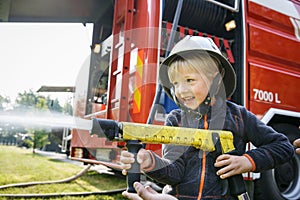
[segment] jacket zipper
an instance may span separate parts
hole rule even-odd
[[[204,186],[205,175],[206,167],[206,153],[207,152],[203,151],[202,156],[202,167],[200,181],[199,188],[199,192],[197,200],[200,200],[201,199]],[[207,115],[204,115],[204,129],[206,129],[207,131],[208,128]]]

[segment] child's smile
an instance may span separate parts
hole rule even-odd
[[[199,72],[196,72],[188,70],[184,70],[180,68],[177,74],[172,81],[175,90],[175,94],[178,99],[182,104],[191,109],[197,109],[202,102],[203,102],[206,97],[208,93],[208,89],[207,82],[204,78]]]
[[[194,109],[198,107],[198,103],[195,98],[196,97],[189,96],[191,97],[182,97],[180,98],[180,102],[185,105],[185,106],[189,108]]]

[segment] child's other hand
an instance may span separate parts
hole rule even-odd
[[[300,155],[300,138],[296,139],[293,143],[293,145],[294,145],[296,149],[295,152]]]
[[[225,179],[234,175],[241,174],[246,172],[250,172],[252,169],[252,165],[248,158],[244,156],[238,156],[226,154],[221,154],[223,155],[218,156],[214,165],[215,167],[220,168],[222,168],[217,171],[217,175],[220,176],[221,179]]]
[[[127,170],[131,168],[131,164],[135,162],[134,155],[134,154],[127,151],[121,151],[120,159],[122,170],[122,174],[125,175],[127,174]]]
[[[153,161],[152,160],[151,152],[144,149],[140,149],[137,155],[137,161],[140,165],[142,171],[143,170],[148,168],[151,166],[152,166]],[[131,168],[131,164],[135,162],[134,155],[134,154],[127,151],[122,151],[121,154],[120,159],[122,170],[122,174],[125,175],[127,174],[127,170]]]

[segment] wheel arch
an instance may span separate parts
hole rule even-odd
[[[259,179],[255,180],[254,195],[254,199],[266,199],[283,200],[287,199],[292,200],[300,199],[299,189],[300,183],[300,155],[295,155],[291,161],[285,164],[274,169],[262,172]],[[291,143],[297,138],[300,138],[300,112],[290,111],[279,109],[271,108],[263,117],[261,120],[266,124],[272,127],[277,131],[282,133],[288,137]]]

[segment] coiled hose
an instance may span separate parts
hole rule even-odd
[[[232,17],[230,13],[225,9],[210,2],[203,0],[185,0],[182,5],[182,9],[179,21],[179,25],[184,26],[195,29],[199,31],[218,36],[222,37],[226,37],[228,33],[225,29],[225,23]],[[178,0],[165,0],[165,3],[163,20],[171,22],[173,21],[174,16]]]

